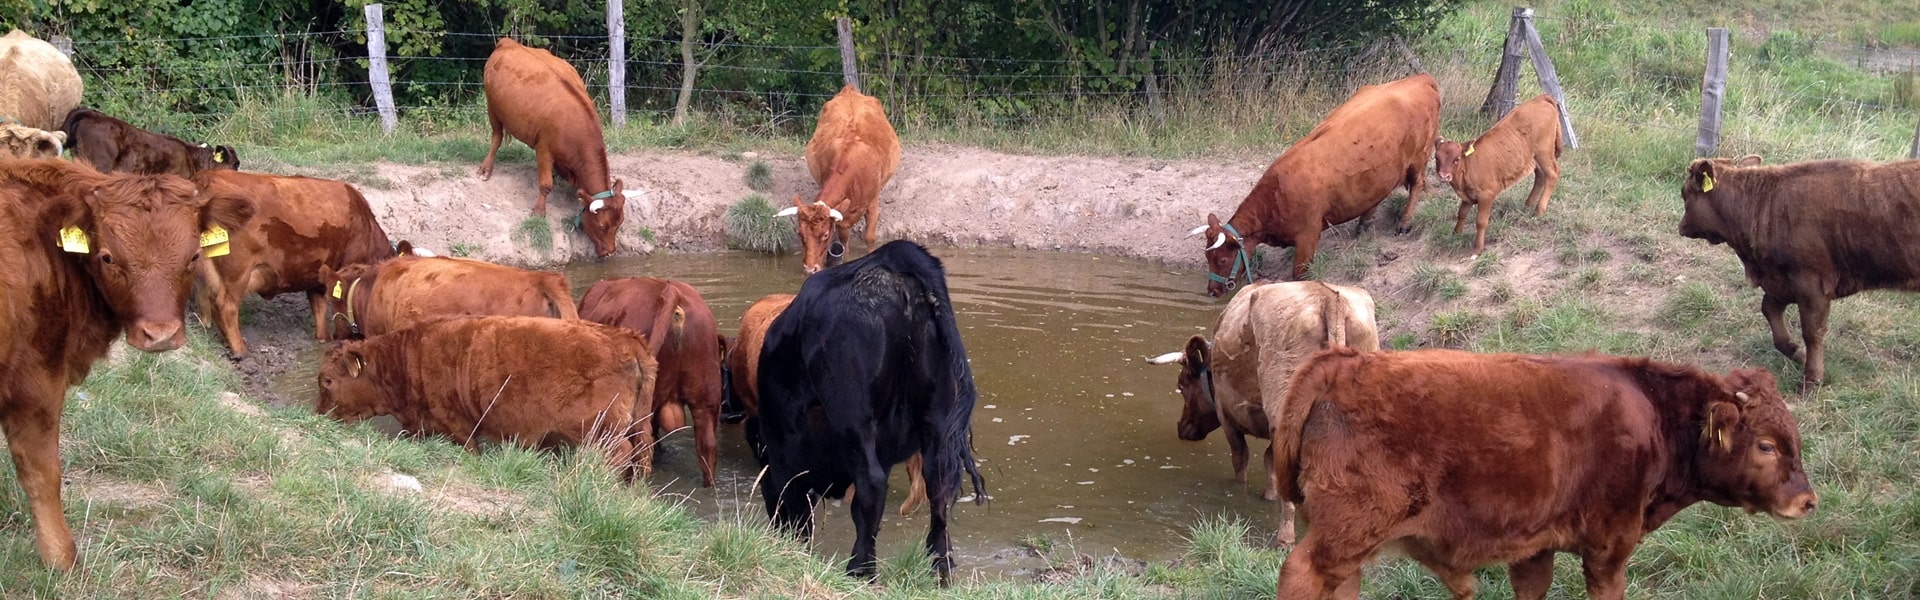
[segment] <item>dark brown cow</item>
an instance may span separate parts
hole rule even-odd
[[[224,145],[192,144],[172,136],[152,133],[90,108],[80,107],[68,112],[61,128],[75,159],[87,162],[99,170],[148,174],[172,174],[191,179],[199,171],[216,169],[235,170],[239,168],[239,160],[234,148]]]
[[[0,160],[0,341],[6,354],[0,360],[0,424],[30,506],[37,552],[46,566],[67,571],[75,565],[76,548],[62,509],[58,438],[66,388],[84,381],[93,365],[124,332],[127,344],[149,353],[176,349],[184,343],[183,315],[191,283],[192,263],[200,257],[199,234],[214,224],[232,231],[244,227],[254,211],[247,199],[198,193],[188,181],[172,176],[101,175],[83,164],[57,160]]]
[[[1362,87],[1317,127],[1275,159],[1226,223],[1210,212],[1206,225],[1193,230],[1190,235],[1204,235],[1206,263],[1210,271],[1208,293],[1216,297],[1232,289],[1242,278],[1251,283],[1251,254],[1257,244],[1295,248],[1292,278],[1305,279],[1323,229],[1357,218],[1364,229],[1379,203],[1398,187],[1408,188],[1408,202],[1398,230],[1406,234],[1424,186],[1424,175],[1438,127],[1440,92],[1434,78],[1422,73],[1394,82]]]
[[[1176,384],[1184,402],[1176,433],[1185,441],[1202,441],[1215,429],[1222,429],[1230,445],[1235,481],[1245,482],[1250,453],[1245,436],[1271,440],[1273,433],[1269,415],[1279,415],[1291,375],[1313,352],[1332,347],[1350,347],[1362,350],[1379,349],[1374,300],[1365,289],[1315,282],[1258,283],[1239,290],[1217,320],[1211,344],[1203,336],[1191,336],[1183,350],[1148,360],[1155,364],[1177,363],[1181,366]],[[1283,503],[1276,541],[1289,544],[1295,541],[1290,505]],[[1271,470],[1262,498],[1271,501],[1277,499],[1277,479]],[[1272,444],[1265,455],[1268,463],[1272,462]]]
[[[225,247],[211,245],[198,273],[204,295],[199,305],[211,322],[216,322],[234,355],[248,352],[239,324],[239,310],[243,297],[256,293],[266,299],[282,293],[305,292],[313,311],[315,339],[326,338],[327,292],[318,272],[322,266],[337,270],[354,263],[376,263],[390,258],[395,252],[364,197],[352,186],[342,182],[321,179],[267,175],[224,170],[199,172],[194,181],[204,189],[252,199],[257,213],[246,228],[231,232]]]
[[[336,271],[324,266],[319,269],[320,279],[327,290],[330,339],[336,340],[378,335],[430,320],[456,316],[515,315],[578,319],[578,314],[564,276],[558,272],[524,270],[475,260],[445,257],[423,257],[406,254],[375,265],[355,264]]]
[[[331,344],[319,371],[315,411],[348,422],[392,414],[406,431],[444,435],[472,450],[480,439],[510,441],[526,447],[593,444],[605,448],[609,464],[627,480],[650,471],[652,463],[651,412],[643,408],[653,393],[657,367],[643,338],[629,330],[587,322],[528,317],[492,317],[440,319],[361,340]]]
[[[1559,106],[1550,95],[1542,94],[1514,109],[1480,137],[1465,144],[1438,137],[1435,148],[1436,176],[1455,190],[1461,202],[1456,215],[1455,235],[1462,232],[1469,208],[1477,206],[1477,231],[1474,252],[1476,256],[1483,251],[1494,202],[1498,195],[1530,173],[1535,177],[1526,203],[1536,216],[1543,216],[1560,174],[1557,160],[1562,151]]]
[[[1282,497],[1297,503],[1307,531],[1280,571],[1279,599],[1358,598],[1360,567],[1385,548],[1402,552],[1433,571],[1456,598],[1471,598],[1478,566],[1507,563],[1517,599],[1538,600],[1548,592],[1556,551],[1580,555],[1590,598],[1606,600],[1624,598],[1626,565],[1640,539],[1691,504],[1706,501],[1795,520],[1815,509],[1817,499],[1802,468],[1800,435],[1772,377],[1764,370],[1738,370],[1721,377],[1683,365],[1609,356],[1482,355],[1446,350],[1370,353],[1338,348],[1317,354],[1297,371],[1276,428],[1297,435],[1278,435],[1273,465],[1280,474]]]
[[[710,310],[699,293],[687,283],[648,277],[605,279],[592,285],[581,298],[578,310],[581,319],[630,329],[646,337],[659,365],[659,377],[650,406],[655,416],[656,438],[684,425],[683,413],[691,413],[695,427],[696,452],[700,462],[703,486],[712,488],[717,457],[717,428],[722,391],[721,362],[726,352],[725,341]]]
[[[870,251],[876,242],[880,192],[897,170],[901,159],[900,144],[879,100],[861,93],[855,86],[847,85],[824,105],[814,134],[804,151],[811,176],[822,187],[811,205],[794,196],[794,205],[779,212],[779,216],[798,215],[797,228],[802,247],[804,272],[812,274],[843,257],[853,224],[865,219],[863,238]]]
[[[623,182],[610,176],[604,138],[597,110],[579,74],[570,64],[542,49],[528,48],[509,38],[500,38],[484,69],[483,84],[491,130],[491,146],[478,172],[482,180],[490,179],[504,132],[534,148],[539,180],[534,214],[544,216],[556,169],[575,189],[582,211],[580,225],[594,246],[597,258],[614,253],[626,203]]]
[[[1824,340],[1831,301],[1878,288],[1920,292],[1920,218],[1920,161],[1911,160],[1884,164],[1845,160],[1823,160],[1776,166],[1760,166],[1760,157],[1751,155],[1738,160],[1702,159],[1692,161],[1681,189],[1686,209],[1678,230],[1682,236],[1730,246],[1743,263],[1748,280],[1764,292],[1761,311],[1770,325],[1773,344],[1783,354],[1804,365],[1803,391],[1824,381]],[[1792,342],[1782,319],[1787,305],[1799,304],[1804,352]]]

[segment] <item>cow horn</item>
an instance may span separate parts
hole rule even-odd
[[[779,217],[791,216],[797,214],[798,208],[797,206],[793,207],[788,207],[776,212],[774,216]]]
[[[1745,391],[1735,393],[1735,397],[1742,402],[1743,405],[1750,402],[1750,398]]]
[[[605,208],[606,204],[605,199],[595,199],[588,207],[588,212],[592,213],[596,213]]]
[[[1202,234],[1211,226],[1207,225],[1202,225],[1191,230],[1186,237],[1191,238]]]
[[[843,214],[836,209],[831,209],[830,207],[829,212],[830,216],[836,221],[843,221]]]
[[[1184,352],[1175,351],[1155,357],[1147,359],[1148,363],[1158,365],[1179,362],[1184,363]]]
[[[1209,251],[1222,247],[1227,240],[1225,233],[1217,234],[1214,244],[1205,249]]]

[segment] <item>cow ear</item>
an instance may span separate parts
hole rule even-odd
[[[1705,192],[1712,189],[1715,176],[1715,163],[1708,159],[1695,159],[1689,168],[1686,185],[1687,189]]]
[[[201,229],[205,230],[216,224],[230,231],[239,231],[250,221],[255,212],[255,205],[248,197],[223,194],[210,194],[201,216]]]
[[[1209,213],[1207,219],[1208,225],[1211,227],[1220,227],[1221,222],[1215,213]]]
[[[612,196],[608,199],[610,205],[617,207],[624,207],[627,198],[625,193],[623,180],[617,178],[613,180],[610,189]]]
[[[395,256],[403,256],[413,254],[414,248],[409,240],[401,240],[394,248]]]
[[[1734,403],[1722,400],[1709,402],[1706,412],[1701,441],[1703,447],[1715,448],[1722,452],[1730,451],[1732,442],[1732,435],[1738,429],[1742,415],[1742,409]]]
[[[1748,154],[1737,159],[1733,165],[1744,168],[1760,166],[1762,163],[1762,157],[1757,154]]]
[[[793,197],[793,207],[804,207],[805,203],[803,199],[800,195],[796,194]]]
[[[1183,351],[1184,355],[1183,361],[1186,369],[1195,372],[1202,372],[1210,369],[1210,345],[1204,337],[1195,334],[1187,342]]]
[[[364,370],[365,364],[365,357],[360,351],[350,349],[345,352],[344,360],[346,365],[346,374],[352,378],[359,378]]]

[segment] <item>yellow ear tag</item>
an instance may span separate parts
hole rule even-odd
[[[67,252],[84,254],[91,252],[87,234],[76,226],[69,226],[60,230],[59,239],[62,249]]]
[[[336,282],[332,289],[332,297],[338,299],[342,298],[343,294],[342,285],[340,282]]]
[[[223,256],[230,253],[229,234],[224,228],[217,224],[211,226],[200,235],[200,246],[205,249],[205,254],[208,258]]]
[[[1703,175],[1702,180],[1702,187],[1701,185],[1702,192],[1710,192],[1713,188],[1714,183],[1711,175]]]
[[[216,150],[213,155],[213,161],[216,163],[224,163],[224,152],[222,151]]]
[[[1464,152],[1462,156],[1470,156],[1474,153],[1475,147],[1471,143]]]

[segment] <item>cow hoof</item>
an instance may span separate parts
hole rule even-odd
[[[1396,230],[1396,235],[1406,235],[1412,232],[1410,226],[1399,226]]]
[[[724,412],[720,414],[720,422],[727,424],[734,424],[742,421],[746,418],[746,414],[743,410],[736,412]]]

